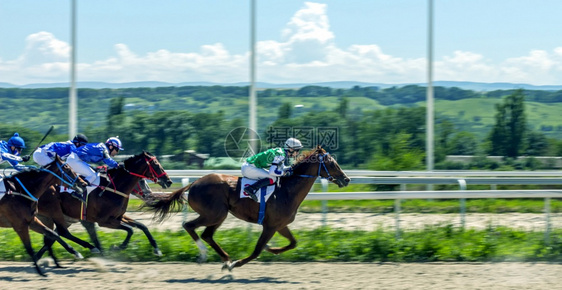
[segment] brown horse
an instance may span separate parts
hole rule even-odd
[[[87,183],[83,180],[73,171],[69,165],[63,163],[59,157],[55,155],[55,160],[49,164],[42,168],[28,167],[28,170],[16,173],[2,180],[6,189],[6,194],[0,200],[0,227],[12,227],[16,232],[20,238],[27,252],[32,259],[37,273],[43,276],[47,276],[44,272],[37,264],[38,258],[31,245],[29,230],[30,229],[59,242],[65,249],[79,259],[83,256],[65,242],[54,232],[39,221],[36,216],[38,201],[49,186],[63,183],[71,187],[78,192],[84,191]]]
[[[133,233],[133,227],[141,229],[153,247],[155,255],[162,255],[155,240],[145,225],[125,215],[130,195],[141,179],[149,179],[159,184],[164,188],[170,187],[172,182],[155,156],[147,152],[144,152],[124,160],[124,166],[107,171],[108,178],[103,185],[89,193],[86,208],[82,213],[82,203],[68,194],[59,190],[51,194],[44,194],[39,203],[39,218],[48,226],[52,228],[56,225],[57,232],[63,237],[67,238],[87,248],[96,253],[102,250],[95,228],[95,222],[101,227],[124,230],[128,233],[120,248],[125,250]],[[68,230],[69,225],[80,221],[86,229],[94,245],[73,236]],[[46,236],[44,245],[38,253],[40,258],[47,249],[54,258],[51,247],[54,241]],[[85,219],[82,218],[85,212]]]
[[[350,180],[339,166],[335,159],[319,146],[314,150],[307,154],[293,166],[293,172],[292,176],[281,177],[278,187],[266,204],[265,216],[262,224],[263,230],[251,255],[243,259],[232,262],[229,256],[212,238],[217,229],[224,221],[229,213],[242,220],[257,224],[260,204],[248,198],[240,198],[240,177],[218,174],[208,174],[189,185],[172,193],[168,196],[149,206],[156,210],[155,217],[163,219],[171,212],[176,209],[185,201],[184,192],[189,191],[187,199],[190,207],[199,214],[198,218],[184,223],[183,226],[197,244],[200,252],[200,262],[206,261],[206,249],[195,230],[199,227],[206,227],[200,237],[215,250],[223,261],[223,268],[231,270],[235,267],[239,267],[258,257],[264,249],[274,254],[279,254],[296,247],[297,242],[287,225],[294,221],[297,210],[312,187],[317,177],[326,178],[341,187],[347,186]],[[289,244],[285,247],[273,248],[266,245],[276,232],[289,240]]]

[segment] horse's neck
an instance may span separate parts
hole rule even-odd
[[[118,169],[114,172],[108,172],[109,184],[108,184],[111,188],[116,187],[115,189],[122,192],[126,194],[130,194],[133,190],[136,184],[139,182],[140,178],[132,175],[123,170]]]
[[[44,191],[50,186],[56,184],[56,179],[49,174],[44,172],[39,172],[37,176],[33,176],[28,175],[24,176],[20,176],[24,178],[23,179],[17,176],[13,178],[18,177],[22,184],[20,184],[17,180],[13,180],[17,192],[24,193],[27,191],[31,194],[35,196],[36,198],[40,198]],[[22,187],[26,187],[19,190],[17,190],[18,187]]]
[[[281,183],[281,188],[285,193],[287,199],[290,200],[290,203],[297,208],[299,207],[306,197],[312,188],[315,182],[316,177],[304,177],[294,176],[291,178],[286,180],[286,182]]]

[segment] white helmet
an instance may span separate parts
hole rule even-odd
[[[106,143],[106,146],[112,145],[113,146],[119,150],[125,150],[122,147],[122,143],[118,137],[120,136],[115,136],[117,137],[110,137],[110,138],[106,140],[105,145]]]
[[[286,140],[284,147],[286,149],[300,149],[303,147],[301,142],[298,139],[294,138],[290,138]]]

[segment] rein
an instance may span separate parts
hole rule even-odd
[[[151,165],[150,161],[151,162],[157,157],[153,157],[149,159],[145,157],[145,162],[147,163],[148,167],[148,168],[144,170],[143,175],[132,172],[131,173],[128,169],[127,172],[130,174],[134,176],[139,177],[144,179],[148,179],[156,183],[157,183],[159,178],[166,175],[166,173],[164,172],[160,174],[157,174],[157,173]],[[150,175],[153,177],[151,178],[145,175],[146,175],[146,171],[149,170],[150,170]]]
[[[156,183],[157,183],[159,178],[166,175],[166,171],[161,174],[157,174],[157,173],[151,165],[151,162],[157,157],[153,157],[149,159],[145,157],[145,161],[148,166],[147,165],[148,168],[144,170],[143,174],[139,174],[132,172],[125,168],[124,168],[126,172],[133,176],[139,177],[143,179],[148,179]],[[109,191],[119,195],[125,198],[129,198],[129,195],[119,191],[115,189],[116,187],[112,177],[108,174],[107,174],[113,186],[113,188],[98,186],[98,188],[101,188],[103,194],[103,191]],[[150,171],[151,178],[147,176],[143,175],[144,173],[145,175],[147,171]],[[142,194],[142,189],[141,192]]]
[[[332,182],[333,178],[329,172],[325,164],[325,160],[324,157],[326,157],[330,155],[329,153],[324,153],[326,154],[319,154],[318,157],[320,162],[319,163],[318,172],[316,176],[312,175],[296,175],[300,177],[311,178],[315,178],[319,177],[323,179],[326,179]],[[321,175],[322,167],[326,172],[328,176],[326,177],[322,177]]]
[[[27,166],[28,168],[32,168],[41,171],[47,172],[58,178],[60,180],[71,187],[75,184],[76,180],[80,177],[77,176],[73,181],[72,179],[69,175],[65,173],[62,167],[66,164],[67,163],[65,163],[61,165],[57,162],[57,167],[58,167],[60,172],[61,172],[62,177],[58,175],[52,171],[45,168],[32,166]],[[14,176],[14,178],[20,185],[23,189],[27,195],[27,196],[22,194],[18,192],[12,192],[12,194],[20,195],[21,196],[29,199],[33,201],[39,201],[37,200],[39,199],[32,195],[22,182],[20,180],[17,176]],[[67,180],[72,180],[72,184],[65,180],[63,177],[69,179]]]
[[[96,186],[101,189],[102,189],[102,192],[100,192],[100,197],[102,193],[103,195],[103,191],[109,191],[119,195],[125,198],[129,198],[129,195],[126,194],[115,189],[116,187],[112,177],[108,174],[107,175],[110,181],[114,188],[112,188],[101,186]]]

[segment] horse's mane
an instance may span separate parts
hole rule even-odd
[[[25,171],[18,171],[13,173],[9,176],[5,177],[7,178],[14,177],[20,176],[18,177],[25,176],[31,174],[35,174],[42,171],[37,167],[27,167]]]
[[[321,154],[325,154],[327,152],[320,146],[317,147],[317,148],[309,150],[310,151],[305,151],[295,159],[298,161],[293,165],[293,169],[295,170],[304,164],[308,163],[308,160],[313,156],[319,153]]]

